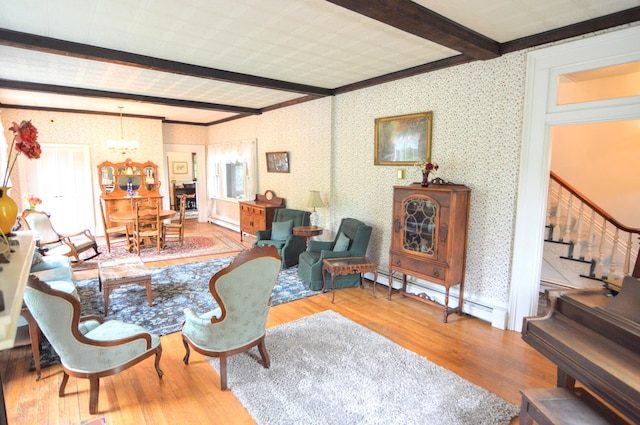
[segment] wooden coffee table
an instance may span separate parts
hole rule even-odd
[[[373,296],[376,297],[375,293],[377,278],[377,265],[372,261],[365,257],[345,257],[343,258],[334,258],[324,259],[322,272],[323,282],[323,291],[325,291],[326,285],[325,276],[325,272],[329,272],[331,276],[332,304],[334,302],[335,296],[335,276],[354,274],[359,273],[361,278],[361,288],[364,289],[364,274],[368,272],[374,272],[373,289]]]
[[[108,308],[108,298],[112,290],[126,284],[138,284],[146,287],[147,297],[149,306],[152,306],[151,279],[151,273],[139,257],[103,261],[98,264],[99,280],[99,289],[103,291],[104,303],[104,312],[107,316]]]

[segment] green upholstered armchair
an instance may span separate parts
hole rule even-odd
[[[253,244],[258,246],[271,245],[276,247],[282,259],[282,268],[288,268],[298,264],[299,254],[306,250],[306,237],[293,235],[291,228],[301,226],[310,226],[310,212],[301,210],[280,208],[282,209],[276,209],[271,229],[258,231],[256,233],[257,241]]]
[[[365,257],[372,230],[373,228],[356,219],[350,218],[343,218],[334,241],[324,241],[310,240],[308,250],[300,254],[299,261],[298,276],[313,290],[321,290],[323,285],[322,272],[322,264],[324,258],[358,257]],[[336,288],[353,287],[360,286],[360,274],[336,276]]]
[[[103,322],[101,317],[93,315],[81,317],[81,309],[80,302],[74,295],[57,290],[34,275],[30,275],[24,295],[24,301],[34,319],[59,356],[62,364],[63,374],[58,395],[63,398],[66,385],[70,376],[89,379],[90,385],[89,412],[96,415],[98,408],[99,378],[114,375],[134,365],[150,356],[155,355],[155,367],[159,378],[164,373],[158,368],[162,350],[159,336],[148,333],[145,329],[137,325],[129,324],[114,320]]]
[[[215,273],[209,283],[209,290],[219,306],[213,310],[199,315],[191,308],[184,309],[185,320],[182,330],[182,337],[186,352],[183,361],[188,364],[191,347],[202,355],[220,358],[220,382],[221,390],[227,390],[227,358],[235,354],[242,353],[257,345],[265,368],[269,368],[270,361],[265,345],[266,324],[270,306],[271,296],[281,268],[281,260],[275,247],[268,245],[255,247],[240,253],[231,264]]]

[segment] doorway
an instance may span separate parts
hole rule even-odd
[[[42,152],[39,160],[33,161],[20,156],[20,187],[24,194],[31,193],[43,200],[38,209],[50,213],[52,224],[58,233],[75,233],[88,228],[95,235],[96,226],[92,179],[89,150],[89,145],[61,144],[53,144],[41,143]]]
[[[167,173],[167,180],[169,184],[168,192],[171,209],[176,207],[174,185],[181,191],[186,191],[190,193],[194,190],[196,195],[195,199],[195,209],[187,210],[187,216],[200,222],[206,222],[208,205],[207,199],[206,170],[204,166],[205,162],[205,146],[201,145],[187,145],[165,144],[163,147]]]
[[[640,118],[640,95],[636,94],[612,99],[583,101],[578,103],[564,103],[558,101],[558,89],[562,76],[589,70],[596,70],[615,65],[632,63],[640,61],[640,53],[637,49],[637,41],[640,37],[640,27],[633,27],[532,52],[528,54],[523,144],[522,145],[514,243],[508,328],[520,332],[524,317],[536,315],[537,311],[543,248],[543,237],[546,215],[551,152],[550,134],[552,126],[636,119]]]

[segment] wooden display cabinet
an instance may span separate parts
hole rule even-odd
[[[271,190],[267,190],[264,195],[257,194],[254,201],[243,201],[239,202],[240,214],[240,239],[242,242],[244,233],[250,234],[255,236],[257,231],[262,230],[271,229],[275,211],[277,208],[285,208],[285,200],[276,196]]]
[[[106,161],[98,165],[98,179],[102,193],[101,198],[105,204],[105,218],[108,227],[116,226],[121,223],[111,222],[110,215],[119,211],[131,211],[133,200],[145,198],[162,198],[159,192],[160,184],[157,165],[149,161],[142,163],[133,162],[130,158],[124,161],[115,163]]]
[[[443,321],[447,322],[448,315],[456,311],[462,315],[468,222],[470,199],[470,189],[462,185],[443,183],[439,184],[431,183],[427,188],[418,184],[394,187],[392,237],[389,261],[389,300],[393,291],[392,284],[393,272],[400,272],[402,276],[402,287],[398,292],[421,301],[442,306],[425,293],[415,294],[407,292],[407,274],[445,287]],[[454,308],[449,307],[449,289],[459,284],[459,299],[458,306]]]

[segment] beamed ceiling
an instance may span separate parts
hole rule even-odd
[[[640,0],[415,0],[184,0],[28,0],[19,2],[3,1],[0,5],[0,105],[5,108],[13,107],[114,114],[123,106],[125,115],[156,117],[165,121],[210,125],[322,97],[330,96],[422,73],[475,61],[495,58],[507,53],[640,20]]]

